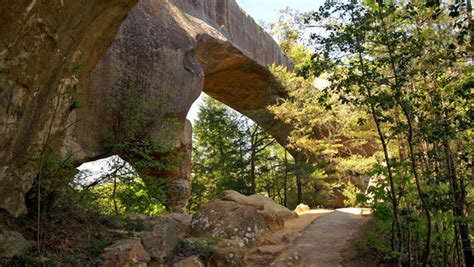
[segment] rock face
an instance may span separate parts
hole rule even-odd
[[[214,248],[214,252],[213,256],[209,261],[209,266],[213,267],[226,266],[244,266],[245,252],[245,248],[242,241],[226,239],[218,243]]]
[[[151,232],[143,232],[139,234],[139,236],[146,250],[154,261],[161,263],[165,262],[165,258],[171,255],[179,240],[177,233],[178,231],[178,224],[173,220],[168,218],[160,217],[154,222],[156,224]]]
[[[198,237],[218,237],[228,239],[240,239],[246,244],[253,243],[256,239],[257,235],[269,229],[264,217],[256,207],[241,205],[237,202],[216,200],[199,208],[197,215],[192,222],[192,234]],[[281,224],[278,220],[277,225]]]
[[[205,267],[204,263],[196,256],[191,256],[173,264],[172,267]]]
[[[15,256],[20,256],[26,253],[30,249],[32,248],[31,244],[19,233],[14,231],[2,230],[0,228],[0,258],[11,258]]]
[[[178,229],[177,232],[178,236],[183,237],[185,237],[189,235],[191,231],[192,216],[188,214],[180,213],[172,213],[165,216],[175,221],[178,225]]]
[[[116,242],[111,246],[106,248],[104,253],[102,255],[102,262],[101,266],[108,267],[146,267],[148,263],[151,260],[149,255],[144,249],[140,240],[141,239],[125,239]]]
[[[40,154],[59,154],[66,145],[64,134],[68,124],[68,117],[74,116],[70,108],[76,94],[80,89],[84,80],[108,48],[127,13],[136,4],[137,0],[99,0],[77,1],[73,0],[55,1],[32,1],[22,0],[18,1],[0,0],[0,156],[0,209],[4,209],[16,216],[25,213],[24,195],[30,188],[38,172]]]
[[[291,211],[285,207],[277,204],[274,201],[267,197],[259,194],[255,194],[250,196],[245,196],[235,191],[231,190],[227,190],[222,193],[219,197],[220,200],[236,202],[242,205],[247,206],[255,207],[260,215],[262,215],[269,229],[273,231],[278,230],[284,227],[284,221],[293,218],[298,217],[296,213]]]
[[[191,127],[185,119],[190,107],[199,95],[203,91],[228,105],[242,112],[264,113],[265,107],[285,95],[266,67],[271,64],[283,65],[291,67],[291,63],[271,37],[266,33],[246,14],[241,10],[234,0],[212,0],[200,1],[178,0],[142,0],[132,11],[121,27],[116,38],[108,52],[92,73],[91,77],[80,96],[81,102],[91,108],[78,109],[75,119],[78,123],[70,138],[71,144],[85,155],[99,155],[107,152],[103,147],[105,136],[114,130],[116,114],[107,109],[111,104],[119,103],[133,91],[155,104],[151,113],[154,119],[149,122],[141,135],[151,139],[170,144],[176,148],[175,154],[184,155],[181,165],[172,170],[143,170],[143,174],[151,174],[155,177],[173,177],[168,181],[167,192],[167,206],[171,211],[182,212],[190,195]],[[121,155],[133,164],[134,158]],[[101,118],[96,120],[90,118]]]
[[[238,241],[245,245],[251,244],[255,242],[259,235],[267,231],[275,231],[284,227],[284,221],[296,217],[296,214],[283,207],[278,205],[266,197],[254,195],[249,197],[240,194],[234,191],[229,190],[224,192],[220,197],[209,203],[201,207],[193,219],[192,226],[192,235],[199,237],[218,237]]]
[[[170,156],[178,157],[180,163],[172,169],[138,169],[141,173],[151,177],[146,183],[162,178],[167,180],[167,206],[172,211],[183,212],[190,194],[191,126],[185,119],[190,106],[202,91],[249,116],[278,138],[281,143],[285,142],[287,127],[275,121],[265,108],[279,97],[287,96],[266,68],[270,64],[284,65],[291,68],[291,64],[271,37],[267,34],[232,0],[142,0],[132,9],[136,0],[113,0],[107,1],[91,0],[86,3],[71,0],[57,1],[53,4],[35,0],[11,2],[0,0],[0,104],[0,207],[17,216],[25,212],[24,195],[31,187],[40,165],[38,159],[45,154],[52,154],[61,159],[71,159],[75,165],[110,155],[109,136],[125,136],[130,129],[116,128],[120,124],[118,112],[131,103],[147,102],[145,114],[148,119],[146,127],[139,127],[142,138],[169,145],[173,150],[167,154],[158,151],[154,154],[157,159]],[[119,25],[128,12],[129,13],[104,57],[103,53],[111,42]],[[119,155],[134,165],[138,159],[130,155]]]

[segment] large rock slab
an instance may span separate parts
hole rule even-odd
[[[195,256],[191,256],[172,264],[172,267],[205,267],[205,265],[199,257]]]
[[[164,263],[167,257],[171,255],[179,240],[178,234],[178,223],[171,219],[163,217],[159,217],[159,218],[153,221],[155,225],[152,231],[141,232],[139,236],[143,244],[145,249],[149,254],[152,259],[160,263]]]
[[[264,217],[259,213],[255,207],[240,205],[236,202],[216,200],[200,208],[192,223],[192,235],[199,237],[217,237],[229,239],[237,239],[241,240],[246,244],[253,243],[256,239],[257,235],[269,229]]]
[[[292,218],[296,218],[297,214],[283,206],[276,203],[274,201],[267,197],[259,194],[255,194],[250,196],[246,196],[232,190],[225,191],[218,197],[220,200],[231,201],[244,205],[255,207],[265,220],[269,228],[274,231],[280,229],[284,227],[284,221]]]
[[[31,243],[24,238],[20,233],[13,231],[4,230],[0,229],[0,258],[11,258],[17,256],[21,256],[27,252],[32,247]]]
[[[285,220],[298,217],[296,213],[283,206],[276,203],[271,199],[268,197],[259,194],[255,194],[248,197],[252,202],[258,203],[262,203],[264,210],[265,213],[275,214],[277,216]]]
[[[101,266],[106,267],[146,267],[148,263],[151,260],[149,255],[144,249],[140,240],[141,239],[123,239],[125,240],[120,240],[105,249],[101,257],[102,259]]]
[[[192,235],[199,237],[218,237],[228,239],[241,241],[246,245],[253,244],[257,239],[259,235],[268,231],[275,231],[284,227],[284,223],[286,219],[294,218],[296,214],[283,207],[276,207],[280,206],[264,196],[255,196],[247,197],[234,191],[226,191],[211,202],[201,207],[193,219],[192,226]]]

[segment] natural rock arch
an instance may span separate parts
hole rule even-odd
[[[260,124],[284,144],[288,127],[274,120],[270,113],[265,108],[286,94],[268,69],[271,64],[283,65],[291,69],[291,61],[286,57],[273,39],[263,30],[232,0],[186,1],[142,0],[129,15],[108,52],[93,72],[85,88],[82,101],[92,108],[77,110],[78,126],[69,138],[84,154],[83,158],[108,153],[102,145],[107,132],[112,131],[114,113],[107,112],[106,107],[111,103],[117,102],[133,80],[137,90],[149,100],[159,103],[154,113],[154,120],[144,131],[143,135],[155,140],[169,139],[176,147],[175,153],[185,156],[182,164],[170,171],[154,170],[142,170],[147,174],[154,176],[166,176],[172,178],[168,181],[167,206],[173,211],[183,211],[190,193],[191,129],[185,118],[192,104],[202,91],[253,119]],[[134,159],[121,154],[133,165]],[[100,121],[87,120],[87,118],[100,118]]]
[[[141,0],[128,15],[104,57],[102,53],[109,43],[119,23],[134,1],[114,1],[108,5],[93,2],[86,8],[66,5],[48,15],[46,4],[32,4],[43,16],[76,17],[77,10],[90,12],[99,16],[81,23],[78,33],[62,32],[45,39],[30,61],[23,62],[23,68],[29,68],[57,52],[47,45],[71,39],[82,38],[76,47],[72,41],[67,43],[62,51],[68,55],[62,63],[59,58],[53,64],[56,70],[32,69],[31,76],[42,73],[40,81],[32,79],[25,82],[29,89],[39,85],[40,99],[33,92],[21,93],[26,89],[19,89],[22,84],[12,73],[21,73],[21,68],[13,63],[23,54],[10,48],[0,66],[8,71],[7,81],[2,81],[2,85],[16,79],[16,86],[6,86],[6,92],[23,113],[23,117],[8,125],[11,104],[1,106],[2,124],[2,136],[0,142],[6,149],[0,153],[0,207],[17,216],[25,212],[23,196],[30,189],[39,168],[36,160],[44,153],[51,153],[63,159],[70,159],[77,165],[90,160],[106,157],[110,154],[107,144],[111,131],[121,135],[124,130],[116,128],[118,111],[109,107],[125,102],[131,103],[144,99],[158,104],[146,112],[152,119],[142,130],[142,136],[152,140],[169,141],[183,160],[181,164],[172,170],[142,170],[152,175],[173,177],[168,184],[168,206],[175,211],[183,210],[190,192],[189,184],[191,148],[191,127],[185,118],[189,109],[203,89],[208,94],[248,116],[260,124],[282,144],[286,143],[287,126],[275,121],[265,108],[279,97],[285,97],[285,92],[266,67],[272,64],[281,65],[291,68],[291,62],[282,52],[276,42],[255,23],[253,19],[240,9],[234,0]],[[42,28],[41,20],[32,16],[42,37],[51,30]],[[74,25],[62,25],[52,17],[49,26],[60,28]],[[29,130],[27,120],[40,116]],[[24,8],[28,10],[30,6],[18,4],[18,10]],[[131,99],[125,99],[131,89],[134,93]],[[133,158],[121,155],[133,164]],[[3,17],[10,10],[0,10]],[[99,57],[101,61],[93,68]],[[77,103],[81,108],[73,108]]]

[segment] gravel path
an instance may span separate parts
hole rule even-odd
[[[314,221],[303,231],[301,236],[295,240],[293,244],[275,260],[272,266],[293,266],[316,267],[329,267],[342,266],[340,262],[343,260],[341,253],[350,248],[350,241],[357,236],[363,224],[368,220],[366,215],[371,213],[367,209],[350,208],[346,209],[341,209],[333,211],[318,218]]]

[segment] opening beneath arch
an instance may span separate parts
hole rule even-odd
[[[192,124],[193,125],[197,118],[197,116],[201,106],[204,104],[204,98],[207,96],[203,91],[199,96],[194,102],[190,108],[187,114],[186,119],[189,120]]]
[[[294,161],[292,156],[268,133],[256,123],[245,115],[235,110],[223,103],[203,93],[195,103],[188,114],[188,119],[192,121],[193,127],[192,188],[192,195],[187,209],[194,211],[202,205],[207,203],[226,190],[234,190],[244,195],[261,194],[269,197],[279,204],[293,207],[298,204],[290,201],[296,193],[296,186],[294,178]]]
[[[110,156],[110,157],[84,163],[77,168],[78,172],[75,176],[73,182],[73,187],[81,191],[89,196],[89,200],[97,212],[106,214],[123,215],[135,214],[156,215],[163,213],[165,210],[164,200],[165,202],[165,184],[161,183],[154,185],[146,184],[132,165],[117,155]]]

